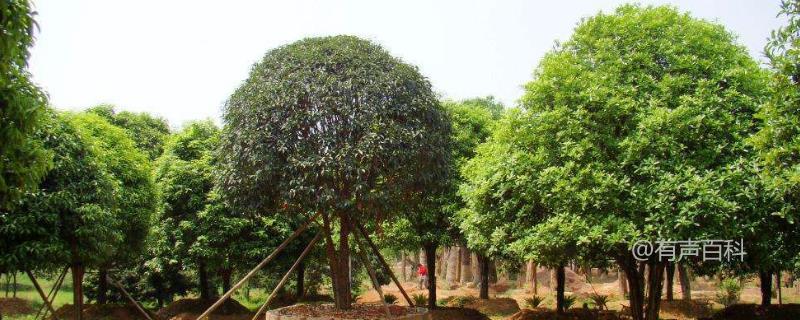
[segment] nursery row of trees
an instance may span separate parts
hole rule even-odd
[[[505,108],[491,98],[441,102],[419,71],[373,43],[351,36],[309,38],[269,51],[225,104],[222,129],[208,121],[194,122],[173,133],[162,118],[100,106],[81,112],[59,112],[48,107],[45,93],[30,82],[25,66],[35,25],[28,1],[1,1],[3,37],[0,127],[0,272],[37,271],[51,273],[71,267],[78,315],[83,301],[83,275],[89,270],[88,296],[101,303],[122,298],[108,288],[108,275],[122,280],[138,299],[163,302],[191,291],[206,299],[228,290],[235,275],[248,271],[308,219],[312,226],[266,269],[263,285],[271,286],[316,233],[324,242],[297,272],[296,296],[303,296],[305,267],[328,273],[336,307],[349,309],[354,289],[350,256],[373,238],[382,246],[402,250],[424,249],[429,273],[428,307],[436,308],[436,248],[463,243],[479,256],[482,298],[487,298],[490,259],[532,260],[557,270],[557,309],[564,311],[564,266],[617,267],[627,275],[633,319],[657,319],[664,271],[674,266],[654,258],[641,263],[629,251],[636,240],[743,239],[747,253],[744,262],[717,263],[690,258],[679,263],[700,273],[760,274],[764,304],[770,304],[770,278],[776,271],[796,271],[800,247],[797,223],[800,114],[798,107],[798,19],[800,2],[788,1],[782,6],[790,24],[774,32],[766,49],[770,68],[760,66],[725,28],[667,7],[627,6],[580,21],[571,37],[543,57],[517,108]],[[356,267],[378,269],[376,261],[368,259]]]

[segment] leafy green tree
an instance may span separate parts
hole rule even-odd
[[[123,244],[124,235],[119,227],[123,223],[116,213],[116,200],[114,195],[118,193],[117,181],[109,172],[97,147],[98,142],[75,124],[69,116],[52,114],[48,119],[45,126],[37,137],[46,149],[54,154],[53,167],[44,178],[37,191],[26,195],[16,214],[0,214],[2,221],[0,244],[3,250],[2,261],[4,268],[15,270],[55,269],[69,263],[72,271],[74,304],[77,308],[75,318],[82,319],[80,311],[83,303],[83,277],[86,268],[97,267],[108,261]]]
[[[156,162],[155,179],[160,196],[159,223],[162,227],[158,230],[161,237],[160,244],[168,246],[161,253],[174,255],[170,258],[178,261],[183,267],[192,266],[197,270],[198,280],[197,288],[202,299],[212,298],[209,276],[209,267],[204,256],[196,246],[197,241],[204,235],[199,215],[209,203],[209,195],[214,186],[213,168],[214,154],[219,142],[219,129],[210,121],[202,121],[188,124],[167,142],[164,153]]]
[[[116,112],[114,105],[98,105],[87,110],[87,112],[98,114],[113,124],[124,129],[134,140],[138,148],[146,152],[150,160],[156,160],[163,152],[163,146],[170,133],[169,125],[166,119],[143,112],[137,113],[126,111]]]
[[[631,307],[635,319],[656,319],[658,314],[664,262],[653,259],[647,262],[650,266],[646,311],[642,275],[630,251],[633,240],[684,239],[715,238],[726,233],[726,226],[737,220],[736,203],[722,196],[718,181],[723,178],[727,166],[747,152],[745,139],[757,128],[753,116],[764,94],[765,75],[742,47],[734,44],[734,37],[721,26],[693,18],[670,7],[645,7],[626,5],[609,14],[599,14],[581,22],[570,39],[546,55],[537,69],[521,101],[529,116],[537,122],[535,134],[547,139],[526,147],[530,157],[541,157],[535,191],[550,214],[570,215],[604,231],[596,233],[606,236],[594,241],[615,259],[629,279]]]
[[[9,211],[25,192],[34,189],[46,172],[52,156],[43,149],[41,142],[32,136],[41,124],[47,105],[47,96],[31,81],[27,66],[28,52],[34,41],[35,14],[32,10],[30,1],[25,0],[2,0],[0,6],[0,210]]]
[[[325,249],[331,271],[336,308],[346,309],[351,307],[350,284],[348,280],[349,240],[354,221],[380,221],[397,213],[409,203],[436,193],[447,166],[449,125],[432,92],[429,83],[415,68],[390,55],[379,46],[351,35],[305,39],[270,51],[254,67],[245,83],[232,94],[224,109],[225,132],[222,141],[222,192],[239,212],[254,214],[267,212],[299,217],[316,212],[321,213],[326,234]],[[337,246],[331,231],[338,230]]]
[[[151,175],[151,165],[146,153],[136,147],[134,141],[125,130],[110,123],[100,116],[93,113],[78,113],[70,116],[71,120],[84,135],[92,138],[93,146],[97,153],[100,161],[109,175],[113,178],[116,186],[114,213],[120,223],[117,227],[122,233],[123,239],[121,245],[117,246],[114,255],[102,264],[99,269],[97,296],[97,303],[107,303],[108,286],[107,277],[108,269],[128,267],[135,262],[143,254],[145,243],[156,208],[156,197],[155,188]]]

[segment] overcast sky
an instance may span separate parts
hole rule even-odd
[[[34,0],[40,29],[30,62],[34,80],[49,93],[51,104],[60,109],[81,109],[101,103],[112,103],[125,110],[150,112],[167,118],[174,128],[188,120],[210,118],[219,123],[223,102],[247,76],[251,66],[270,49],[305,37],[325,35],[350,34],[370,39],[384,46],[390,53],[418,66],[444,98],[459,99],[477,96],[494,95],[507,105],[515,105],[522,92],[521,85],[527,82],[543,54],[552,48],[555,40],[566,40],[580,19],[602,11],[608,12],[626,1],[291,1],[107,1]],[[720,23],[739,36],[739,43],[747,47],[753,56],[763,61],[762,50],[770,31],[781,25],[783,20],[776,17],[779,7],[779,0],[726,1],[688,0],[684,1],[639,1],[644,4],[669,3],[698,17]]]

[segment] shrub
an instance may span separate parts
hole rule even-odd
[[[544,300],[544,298],[536,295],[534,295],[534,296],[530,298],[526,298],[525,301],[527,306],[532,309],[539,307],[539,306]]]
[[[398,298],[397,296],[393,294],[387,293],[388,294],[384,294],[384,302],[388,303],[389,304],[394,304],[397,302]]]
[[[576,297],[575,296],[571,296],[565,295],[563,302],[563,306],[565,310],[566,310],[570,309],[575,302],[576,301]]]
[[[736,278],[728,278],[722,280],[719,286],[716,296],[719,303],[727,307],[732,305],[738,302],[741,296],[742,288],[740,281]]]
[[[608,309],[607,304],[609,300],[609,299],[608,295],[605,295],[597,294],[596,293],[589,296],[592,302],[598,309],[602,310],[606,310]]]
[[[427,304],[427,300],[428,300],[427,296],[423,294],[418,293],[412,295],[412,299],[415,305],[418,306],[424,306]]]

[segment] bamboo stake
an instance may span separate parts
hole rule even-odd
[[[141,307],[137,301],[133,299],[130,295],[124,288],[121,284],[109,276],[107,274],[107,279],[119,289],[125,296],[136,308],[139,311],[149,320],[153,320],[147,312]]]
[[[282,243],[267,257],[263,260],[254,268],[232,287],[210,307],[197,318],[199,320],[203,319],[208,316],[219,307],[237,290],[248,280],[279,254],[287,245],[304,231],[307,229],[311,222],[315,220],[319,214],[319,211],[309,219],[289,237]]]
[[[376,246],[369,237],[364,227],[357,220],[353,219],[354,223],[358,228],[358,230],[377,256],[379,260],[406,300],[411,307],[415,306],[411,299],[406,292],[396,277],[388,264]]]
[[[26,270],[26,273],[42,299],[49,309],[52,314],[52,317],[57,320],[59,319],[56,315],[55,311],[52,306],[48,299],[45,295],[42,289],[32,273],[28,270]]]
[[[367,270],[374,288],[378,294],[386,310],[387,317],[391,318],[392,317],[389,305],[385,298],[381,287],[377,279],[375,272],[371,267],[368,260],[363,247],[359,239],[357,231],[355,234],[355,241],[358,248],[357,255]]]
[[[323,233],[322,229],[317,234],[313,240],[311,241],[298,258],[271,293],[270,295],[262,306],[256,313],[252,319],[252,320],[256,320],[261,313],[266,309],[279,290],[285,285],[289,278],[302,261],[313,248],[317,241],[319,240]]]
[[[67,266],[59,276],[47,297],[51,304],[53,303],[56,296],[62,284],[68,270],[70,266]],[[43,304],[38,310],[36,315],[33,319],[38,319],[41,314],[43,320],[46,318],[47,312],[45,309],[46,305]],[[41,313],[44,311],[44,314]]]

